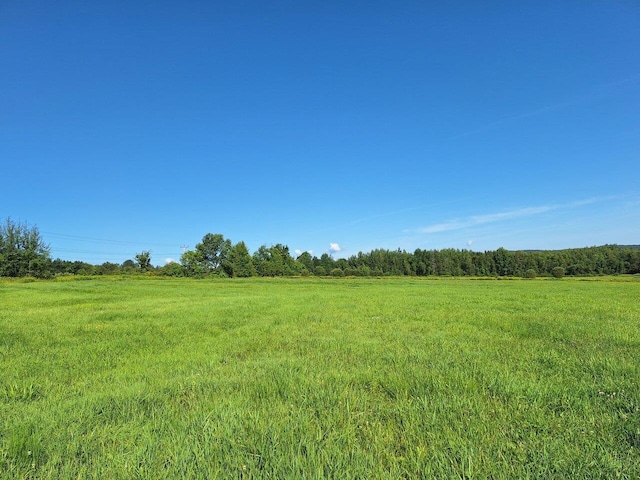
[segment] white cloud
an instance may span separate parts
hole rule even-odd
[[[531,207],[510,211],[492,214],[472,216],[462,220],[454,220],[439,224],[430,225],[419,230],[420,233],[437,233],[446,231],[457,230],[473,226],[502,221],[539,214],[559,208],[558,206],[541,206],[539,207]]]
[[[329,247],[329,251],[332,252],[338,252],[342,250],[338,243],[331,242]]]
[[[418,229],[418,233],[437,233],[462,229],[485,224],[505,221],[523,217],[528,217],[544,213],[555,210],[577,208],[586,205],[608,200],[615,197],[600,197],[577,201],[564,204],[536,206],[496,213],[482,215],[472,216],[462,219],[456,219]]]
[[[430,226],[419,229],[419,233],[436,233],[458,229],[463,228],[469,225],[459,221],[450,221],[445,223],[430,225]]]
[[[178,263],[177,261],[171,258],[166,258],[165,260],[165,264]]]
[[[300,256],[302,253],[303,252],[299,249],[295,249],[294,252],[297,255],[295,256]]]
[[[559,208],[558,206],[542,206],[538,207],[532,207],[516,210],[494,214],[491,214],[471,217],[471,221],[472,225],[490,223],[521,217],[535,215]]]

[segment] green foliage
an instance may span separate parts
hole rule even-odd
[[[344,270],[344,275],[347,276],[357,276],[359,273],[358,269],[349,265]]]
[[[230,249],[226,259],[223,264],[225,272],[231,277],[249,277],[257,275],[256,269],[251,256],[245,243],[243,242],[239,242]]]
[[[303,266],[291,257],[288,246],[280,244],[277,244],[270,247],[263,245],[253,254],[253,262],[258,275],[263,276],[290,276],[300,274],[302,270]]]
[[[636,351],[640,342],[639,281],[631,278],[526,282],[409,278],[319,280],[314,278],[269,280],[254,278],[223,282],[139,276],[130,279],[110,278],[22,283],[12,279],[1,280],[0,343],[0,473],[3,480],[42,478],[640,478],[640,374]]]
[[[332,270],[335,266],[335,262],[333,258],[327,253],[323,253],[319,259],[314,259],[314,264],[317,268],[319,266],[323,268],[325,275]]]
[[[477,252],[456,249],[428,250],[416,249],[412,254],[400,249],[394,250],[376,249],[367,253],[360,252],[348,258],[335,259],[326,252],[318,258],[305,251],[294,260],[287,245],[279,244],[268,246],[264,245],[251,255],[243,241],[234,245],[221,234],[206,233],[193,251],[186,251],[181,257],[182,271],[176,267],[157,273],[170,276],[181,275],[196,277],[231,277],[268,276],[327,275],[337,268],[347,276],[448,276],[511,277],[554,276],[561,272],[572,276],[640,274],[640,249],[611,245],[554,251],[510,251],[502,247],[495,251]],[[0,227],[0,276],[35,276],[43,278],[63,274],[90,275],[105,275],[153,270],[149,251],[136,255],[136,262],[128,259],[120,268],[107,262],[97,267],[84,262],[49,259],[49,247],[43,243],[36,228],[7,220],[6,225]]]
[[[552,270],[552,273],[553,277],[558,278],[563,278],[565,274],[565,271],[563,267],[559,266],[558,267],[554,267]]]
[[[182,273],[187,276],[196,277],[212,276],[217,277],[223,277],[232,276],[230,272],[232,268],[232,264],[227,260],[232,250],[232,245],[230,240],[226,239],[220,234],[213,234],[209,233],[204,235],[201,242],[197,244],[195,250],[191,251],[185,251],[181,256],[181,262],[183,269]]]
[[[135,255],[135,259],[137,264],[138,269],[143,272],[148,271],[151,267],[151,255],[150,251],[144,251]]]
[[[177,277],[181,277],[185,276],[185,268],[180,264],[175,262],[171,262],[158,269],[158,274],[165,276]]]
[[[334,277],[343,277],[344,275],[344,273],[342,269],[335,267],[337,268],[333,268],[330,272],[330,275]]]
[[[83,275],[106,274],[111,274],[100,267],[95,266],[85,262],[56,259],[51,261],[49,266],[51,275],[53,276],[64,275]],[[123,266],[116,265],[118,271],[129,273]],[[131,259],[131,272],[135,271],[135,264]]]
[[[95,273],[99,275],[109,275],[116,274],[120,272],[120,265],[110,262],[106,262],[101,265],[95,268]]]
[[[135,268],[136,264],[133,260],[129,259],[123,262],[121,266],[123,268]]]
[[[13,277],[29,276],[38,277],[46,277],[51,275],[49,252],[49,245],[45,244],[41,237],[37,227],[29,225],[23,222],[14,222],[8,217],[4,224],[0,224],[0,276]]]
[[[185,275],[189,276],[198,277],[204,276],[207,271],[205,265],[200,252],[188,250],[184,252],[181,256],[181,263],[184,269]]]
[[[207,233],[203,238],[201,242],[196,245],[196,250],[201,267],[207,272],[214,272],[220,270],[231,248],[231,242],[223,237],[223,235]]]
[[[361,276],[370,276],[371,274],[371,269],[366,265],[360,265],[357,267],[358,275]]]
[[[418,249],[411,253],[400,250],[388,250],[378,249],[368,253],[361,252],[348,258],[335,259],[326,253],[317,258],[305,252],[296,259],[291,257],[288,246],[280,244],[269,246],[263,245],[251,256],[253,267],[247,264],[248,251],[234,252],[230,242],[221,236],[208,234],[204,243],[223,245],[219,255],[223,262],[213,271],[212,262],[205,260],[204,247],[185,253],[181,258],[185,275],[194,277],[213,276],[289,276],[313,274],[319,276],[329,275],[334,268],[339,268],[348,276],[484,276],[488,277],[503,276],[528,278],[532,271],[538,276],[551,276],[555,267],[562,267],[567,275],[607,275],[640,273],[640,250],[613,246],[595,247],[554,251],[510,251],[502,248],[495,251],[479,252],[449,249],[427,251]],[[59,273],[104,274],[108,270],[79,262],[64,262],[56,259],[49,267],[54,275]],[[242,274],[233,272],[233,265],[237,263],[239,258],[243,258]],[[123,267],[120,272],[127,273],[135,270]]]
[[[312,255],[308,252],[303,252],[302,254],[297,257],[297,262],[298,262],[305,267],[305,268],[308,272],[312,272],[314,269],[314,264]]]

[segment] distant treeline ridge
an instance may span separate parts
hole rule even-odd
[[[30,276],[44,278],[65,274],[84,275],[96,275],[142,273],[172,276],[204,277],[211,276],[229,277],[276,276],[463,276],[501,276],[532,277],[543,276],[640,274],[640,248],[636,246],[618,246],[614,245],[549,251],[511,251],[501,248],[494,251],[476,252],[464,249],[416,250],[412,253],[401,250],[376,249],[370,252],[337,259],[326,253],[318,257],[306,252],[294,258],[286,245],[261,246],[252,255],[244,242],[233,243],[220,234],[207,233],[193,250],[184,251],[179,263],[175,262],[161,267],[151,266],[151,251],[143,251],[121,264],[106,262],[100,265],[50,258],[50,247],[42,239],[37,228],[8,219],[0,227],[0,276],[13,277]]]
[[[286,245],[278,244],[270,247],[262,246],[251,256],[241,241],[239,249],[232,245],[226,253],[223,248],[218,263],[199,260],[198,251],[188,252],[181,259],[181,263],[173,263],[160,267],[150,267],[150,252],[147,264],[131,260],[125,262],[121,265],[109,263],[94,266],[86,263],[55,260],[51,261],[51,274],[71,273],[76,274],[104,274],[146,272],[162,275],[203,277],[208,276],[244,277],[255,276],[295,276],[299,275],[326,276],[504,276],[526,277],[547,276],[578,276],[632,274],[640,274],[640,249],[612,245],[549,251],[511,251],[501,248],[494,251],[476,252],[462,249],[425,250],[417,249],[413,253],[400,250],[377,249],[367,253],[360,252],[348,258],[335,259],[325,252],[319,258],[306,252],[294,258]]]

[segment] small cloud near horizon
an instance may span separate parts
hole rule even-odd
[[[332,253],[336,253],[341,251],[342,249],[338,243],[332,242],[331,242],[329,247],[329,251]]]
[[[167,265],[173,263],[178,263],[177,261],[171,258],[166,258],[165,261],[165,265]]]

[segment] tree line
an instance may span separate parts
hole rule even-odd
[[[501,248],[494,251],[477,252],[463,249],[421,250],[412,251],[379,249],[337,259],[326,253],[318,257],[306,252],[294,257],[286,244],[262,245],[252,254],[244,242],[233,243],[221,234],[207,233],[193,250],[185,251],[178,262],[155,268],[151,263],[152,252],[144,250],[122,264],[107,262],[100,265],[50,258],[50,247],[43,240],[37,228],[9,219],[0,227],[0,276],[13,277],[29,276],[43,278],[66,274],[77,275],[100,275],[141,273],[181,277],[217,277],[338,276],[508,276],[517,277],[640,274],[640,246],[622,246],[610,245],[560,250],[512,251]]]

